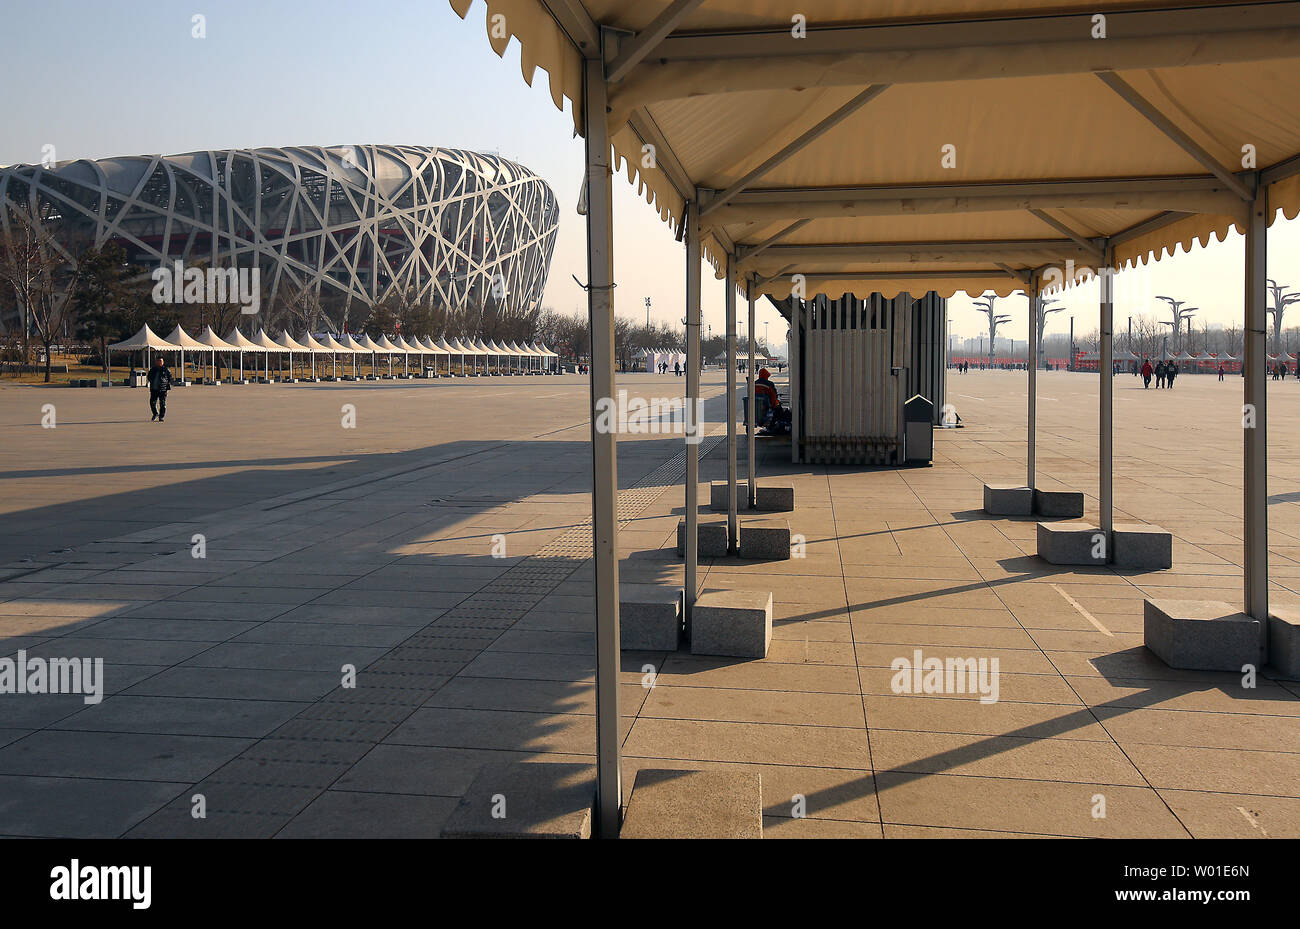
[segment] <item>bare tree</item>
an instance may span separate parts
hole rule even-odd
[[[77,262],[58,240],[39,214],[34,215],[7,198],[3,206],[8,218],[0,244],[0,279],[12,289],[23,317],[24,365],[30,360],[30,336],[34,333],[44,349],[45,357],[44,381],[50,382],[53,345],[66,336],[73,317],[71,295],[76,290],[79,271]]]

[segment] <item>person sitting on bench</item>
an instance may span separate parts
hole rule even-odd
[[[761,368],[758,377],[755,382],[755,393],[757,397],[765,397],[770,410],[779,410],[782,406],[774,384],[770,379],[769,369]]]
[[[759,424],[766,435],[787,434],[790,430],[791,417],[788,410],[782,407],[780,399],[774,384],[770,381],[770,372],[765,368],[761,368],[755,383],[755,395],[766,399],[769,408]]]

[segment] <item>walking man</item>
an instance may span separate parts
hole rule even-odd
[[[1144,388],[1149,390],[1153,374],[1153,369],[1150,363],[1149,359],[1144,358],[1141,368],[1141,376],[1143,380]]]
[[[172,374],[165,364],[163,357],[159,354],[155,359],[155,363],[146,376],[150,392],[150,406],[152,414],[152,421],[162,422],[165,418],[167,394],[172,384]]]
[[[1165,374],[1166,386],[1170,390],[1174,385],[1174,380],[1178,373],[1178,369],[1177,364],[1171,361],[1166,366]]]
[[[1218,375],[1218,379],[1220,382],[1224,381],[1224,376],[1225,372],[1224,365],[1220,364],[1217,371]]]

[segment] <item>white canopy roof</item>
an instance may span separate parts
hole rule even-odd
[[[387,338],[382,332],[378,339],[371,341],[378,349],[388,353],[407,353],[409,350],[399,346]]]
[[[174,346],[184,349],[207,351],[209,347],[190,336],[184,330],[180,325],[177,325],[173,331],[167,336],[165,340]]]
[[[282,329],[281,334],[274,340],[277,344],[290,351],[307,353],[315,350],[306,345],[297,342],[288,334],[287,329]]]
[[[251,337],[252,343],[264,350],[271,353],[285,353],[287,349],[270,338],[262,327]]]
[[[783,0],[491,0],[487,40],[499,55],[516,38],[528,83],[543,68],[558,109],[568,97],[577,130],[582,133],[584,60],[598,58],[600,26],[622,31],[605,71],[613,162],[675,228],[688,201],[701,203],[705,253],[720,272],[727,253],[736,255],[740,272],[759,275],[759,292],[785,297],[801,273],[808,294],[993,291],[1005,296],[1025,285],[1016,275],[1074,259],[1080,268],[1104,262],[1097,243],[1108,238],[1116,267],[1219,238],[1244,221],[1257,174],[1242,167],[1246,141],[1273,211],[1300,215],[1300,19],[1296,3],[1153,3],[1131,0],[807,0],[793,7]],[[802,15],[807,35],[792,40],[792,10]],[[654,167],[642,167],[645,145],[655,146]],[[474,0],[448,0],[463,18]],[[1097,15],[1105,16],[1106,39],[1095,37]]]
[[[417,340],[417,343],[422,346],[425,351],[437,354],[448,354],[449,350],[445,348],[440,344],[434,343],[430,336],[426,336],[421,339]]]
[[[418,337],[412,342],[405,339],[401,334],[397,334],[393,341],[399,350],[411,354],[420,354],[428,352],[418,341]]]
[[[334,353],[351,353],[358,350],[353,348],[350,344],[344,344],[334,337],[333,334],[326,332],[319,341],[325,348]],[[350,339],[350,336],[345,335],[344,338]]]
[[[137,333],[128,339],[106,346],[110,351],[129,351],[149,349],[162,350],[173,350],[178,347],[154,333],[146,323]]]
[[[196,340],[210,349],[224,351],[237,351],[237,347],[227,342],[215,334],[210,325],[205,327]]]
[[[304,336],[303,344],[314,353],[332,353],[337,351],[315,339],[311,333],[307,332]]]
[[[372,353],[375,349],[369,343],[367,338],[364,343],[361,338],[349,333],[344,333],[339,339],[340,344],[344,345],[347,349],[356,352]]]
[[[248,339],[236,327],[229,333],[225,336],[225,341],[234,346],[236,350],[247,352],[257,352],[266,350],[264,347]]]

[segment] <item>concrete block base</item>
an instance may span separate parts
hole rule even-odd
[[[772,594],[741,590],[733,591],[706,591],[696,600],[691,617],[691,654],[749,658],[762,658],[766,656],[771,641],[773,604]]]
[[[789,560],[791,556],[791,533],[788,519],[746,519],[740,525],[740,545],[739,554],[741,558],[764,560]]]
[[[684,611],[684,589],[650,584],[627,584],[620,584],[620,638],[622,650],[676,651],[679,647]]]
[[[700,520],[697,527],[698,535],[698,558],[720,558],[728,555],[728,527],[726,521],[710,521]],[[685,519],[678,522],[676,550],[679,557],[685,557]]]
[[[1112,534],[1112,561],[1116,566],[1145,569],[1167,569],[1172,567],[1172,534],[1159,527],[1141,524],[1115,524]]]
[[[1149,649],[1171,667],[1181,669],[1223,671],[1240,673],[1244,665],[1260,666],[1260,623],[1222,601],[1146,600],[1144,606],[1144,642]]]
[[[1033,488],[1024,486],[997,484],[985,484],[983,488],[983,510],[990,515],[1011,516],[1030,516],[1033,511]]]
[[[760,485],[756,487],[756,505],[751,508],[748,504],[748,489],[746,481],[737,481],[737,510],[752,510],[772,512],[792,511],[794,507],[794,487],[789,485]],[[710,509],[720,512],[726,512],[728,508],[727,497],[727,481],[715,481],[710,484]]]
[[[632,839],[762,839],[761,774],[755,771],[642,769],[637,772],[619,838]]]
[[[1276,607],[1270,610],[1268,634],[1269,656],[1269,663],[1273,668],[1287,679],[1300,680],[1300,608],[1290,607]]]
[[[756,495],[755,510],[770,512],[778,512],[793,511],[795,498],[793,485],[757,485],[755,489]]]
[[[441,830],[442,838],[590,838],[595,790],[595,766],[580,764],[499,762],[484,765]]]
[[[1037,555],[1051,564],[1064,565],[1103,565],[1107,563],[1107,548],[1104,536],[1099,528],[1085,523],[1077,522],[1047,523],[1039,522],[1037,526]]]
[[[1033,502],[1034,512],[1040,516],[1066,518],[1081,518],[1084,513],[1084,501],[1082,492],[1066,491],[1046,491],[1035,489],[1033,493]]]

